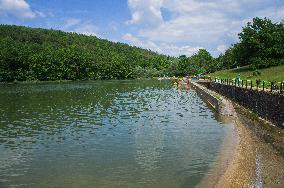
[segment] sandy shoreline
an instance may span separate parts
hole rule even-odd
[[[230,116],[221,116],[221,119],[224,123],[232,125],[232,129],[226,136],[215,166],[210,169],[208,173],[197,187],[205,188],[212,187],[284,187],[284,156],[281,152],[283,146],[284,149],[284,131],[276,127],[271,128],[269,124],[270,129],[266,129],[267,123],[260,119],[256,119],[249,115],[250,113],[248,110],[227,100],[226,101],[227,105],[234,114]],[[268,140],[263,138],[269,136]],[[274,148],[281,148],[278,150]],[[215,91],[213,94],[216,95]]]
[[[253,154],[249,154],[251,150],[249,142],[249,137],[239,121],[232,117],[228,117],[225,121],[231,124],[233,130],[228,134],[226,136],[215,166],[213,167],[198,186],[198,187],[202,188],[215,187],[252,187],[251,181],[252,183],[253,172],[255,168],[253,163],[247,160],[248,158],[252,158]]]

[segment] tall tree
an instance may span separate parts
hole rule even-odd
[[[243,65],[252,64],[257,67],[264,67],[281,64],[283,63],[284,55],[284,26],[283,22],[279,23],[272,23],[272,21],[266,18],[262,19],[255,17],[253,21],[248,23],[246,27],[245,26],[240,34],[239,33],[240,43],[236,47],[236,57],[239,65]]]

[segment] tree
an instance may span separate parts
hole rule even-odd
[[[210,67],[211,67],[210,64],[212,64],[214,59],[209,52],[205,49],[199,49],[199,51],[191,57],[194,64],[195,64],[195,69],[196,67],[195,73],[202,73],[211,72]]]
[[[267,67],[273,65],[278,65],[283,63],[284,55],[284,26],[283,22],[281,23],[272,23],[272,21],[266,18],[262,19],[255,17],[253,21],[248,23],[246,27],[245,26],[240,34],[239,33],[240,43],[236,47],[235,52],[236,50],[236,56],[238,65],[246,65],[251,64],[258,68]]]

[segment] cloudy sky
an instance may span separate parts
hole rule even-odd
[[[237,33],[239,33],[244,25],[254,17],[265,17],[278,22],[284,19],[284,0],[179,0],[0,0],[0,24],[6,24],[25,25],[25,26],[57,29],[93,35],[110,40],[122,42],[156,51],[160,53],[178,56],[184,54],[191,55],[201,48],[206,48],[212,55],[216,56],[223,52],[227,48],[238,40]]]

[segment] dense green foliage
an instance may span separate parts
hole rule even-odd
[[[253,21],[248,23],[243,29],[239,36],[240,41],[227,50],[224,55],[223,53],[218,59],[224,68],[234,68],[240,66],[250,65],[254,69],[258,68],[262,68],[284,64],[284,23],[272,23],[272,21],[266,18],[262,19],[258,18],[254,18]]]
[[[167,71],[168,75],[182,76],[192,74],[204,73],[209,72],[213,72],[217,70],[217,65],[215,64],[219,63],[211,56],[209,52],[208,52],[204,49],[200,49],[197,53],[189,57],[184,56],[184,55],[179,57],[179,58],[172,62]]]
[[[116,43],[101,39],[94,36],[87,36],[74,33],[68,33],[54,30],[38,29],[34,29],[26,27],[16,26],[0,25],[0,81],[12,81],[17,80],[21,81],[32,80],[79,80],[90,79],[121,79],[134,78],[142,76],[162,75],[161,71],[167,68],[170,57],[164,56],[150,51],[120,43]]]
[[[217,58],[213,58],[209,52],[204,49],[200,49],[197,53],[189,57],[184,55],[177,58],[163,55],[147,50],[131,46],[125,44],[112,42],[98,38],[94,36],[89,36],[73,33],[67,33],[62,31],[42,29],[36,29],[19,26],[0,25],[0,81],[13,81],[17,80],[21,81],[38,80],[82,80],[105,79],[125,79],[141,77],[150,77],[166,75],[169,76],[178,76],[191,75],[201,73],[211,73],[220,70],[234,68],[242,66],[250,65],[250,68],[255,69],[284,64],[284,23],[274,23],[267,19],[254,18],[252,22],[247,24],[239,35],[239,42],[235,44]]]

